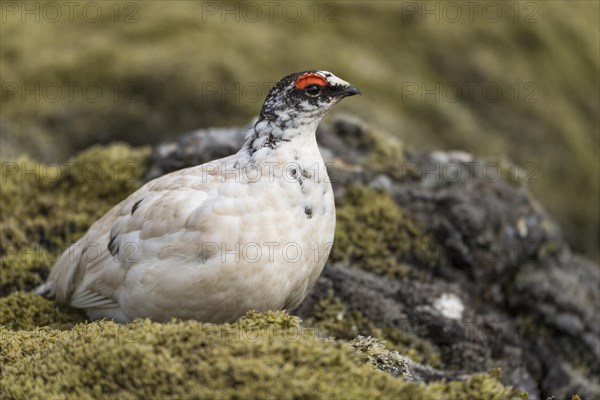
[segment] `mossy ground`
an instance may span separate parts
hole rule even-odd
[[[79,399],[180,398],[266,398],[289,399],[339,398],[348,399],[379,398],[428,399],[507,399],[514,395],[513,390],[504,387],[490,375],[477,375],[463,382],[437,383],[426,385],[408,382],[380,370],[382,366],[393,367],[396,363],[383,346],[379,345],[341,342],[315,337],[312,331],[303,331],[298,320],[283,313],[250,314],[234,324],[216,325],[177,321],[162,325],[142,319],[126,326],[106,321],[77,324],[69,332],[47,328],[30,331],[15,331],[0,327],[0,362],[2,366],[0,380],[3,397],[30,399],[55,397]]]
[[[313,321],[304,324],[297,318],[281,312],[251,313],[234,324],[214,325],[179,321],[163,324],[142,320],[124,326],[109,321],[85,322],[82,314],[76,310],[61,307],[28,291],[43,280],[59,252],[84,232],[94,220],[140,185],[148,150],[113,145],[92,148],[71,159],[69,171],[63,164],[60,176],[49,175],[46,164],[39,164],[29,159],[20,159],[10,171],[3,170],[1,225],[2,263],[0,278],[0,398],[17,399],[67,398],[71,399],[188,398],[272,398],[285,399],[340,398],[467,399],[506,399],[514,395],[514,390],[501,385],[497,379],[487,374],[477,375],[461,382],[418,384],[390,374],[402,366],[402,357],[373,339],[365,338],[350,339],[359,334],[377,335],[389,342],[391,347],[417,360],[436,364],[436,352],[425,343],[403,342],[384,328],[378,328],[362,315],[344,316],[343,304],[333,299],[321,305]],[[373,223],[380,227],[377,217],[388,219],[391,199],[369,189],[355,188],[350,193],[345,207],[357,207],[367,201],[376,203],[375,208],[359,218],[359,223]],[[348,247],[350,238],[345,238],[343,248],[359,262],[362,249]],[[366,267],[386,274],[388,263],[379,261]],[[381,240],[394,239],[399,232],[384,224],[387,234]],[[392,207],[391,216],[396,223],[402,220],[401,210]],[[93,182],[84,173],[93,169],[97,175]],[[36,170],[25,180],[21,171]]]
[[[5,297],[0,297],[0,325],[9,329],[16,330],[34,330],[39,327],[47,327],[55,329],[69,329],[76,323],[85,321],[85,316],[81,311],[70,308],[58,306],[55,302],[29,292],[17,291]]]

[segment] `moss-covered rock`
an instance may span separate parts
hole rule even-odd
[[[347,261],[351,264],[381,274],[396,278],[400,278],[412,273],[418,273],[408,266],[409,261],[425,268],[431,268],[439,264],[443,253],[434,240],[428,233],[423,231],[399,205],[385,192],[357,185],[349,186],[342,203],[337,206],[337,219],[335,245],[332,255],[332,261]]]
[[[29,289],[41,283],[41,277],[45,277],[61,251],[84,234],[90,225],[116,204],[141,185],[141,179],[145,172],[145,162],[149,154],[149,148],[134,148],[121,144],[104,147],[92,147],[62,164],[44,164],[25,157],[3,163],[0,190],[2,205],[0,209],[0,243],[0,294],[21,289]]]

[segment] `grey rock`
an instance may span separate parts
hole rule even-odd
[[[183,135],[177,142],[160,144],[154,147],[149,161],[149,165],[146,175],[147,180],[153,179],[166,173],[172,171],[205,163],[212,160],[224,157],[237,152],[244,142],[244,138],[245,128],[211,128],[198,130]]]

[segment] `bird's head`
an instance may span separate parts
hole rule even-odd
[[[360,90],[356,87],[327,71],[310,70],[291,74],[283,78],[275,84],[268,94],[262,109],[259,120],[282,124],[281,128],[297,128],[301,126],[318,124],[332,106],[345,97],[361,94]]]

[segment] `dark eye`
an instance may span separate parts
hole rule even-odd
[[[315,84],[309,84],[305,89],[305,93],[310,96],[313,97],[314,97],[318,96],[321,92],[321,87]]]

